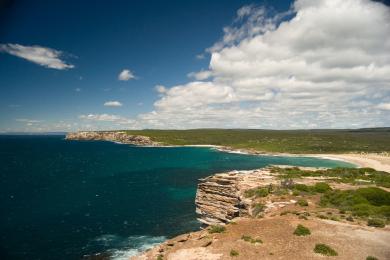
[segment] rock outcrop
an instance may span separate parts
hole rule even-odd
[[[128,144],[144,146],[155,146],[159,143],[152,141],[150,137],[138,135],[130,135],[125,132],[117,131],[82,131],[78,132],[68,133],[65,138],[67,140],[97,140],[117,142],[125,144]]]
[[[196,212],[199,216],[198,220],[207,225],[225,224],[230,222],[234,218],[239,217],[252,216],[252,200],[244,196],[245,190],[251,189],[259,186],[259,184],[266,186],[270,184],[277,184],[278,181],[268,169],[260,169],[262,170],[242,171],[234,171],[226,173],[219,173],[200,180],[197,191],[195,200],[196,208]]]

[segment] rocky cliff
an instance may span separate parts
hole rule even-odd
[[[154,146],[159,144],[151,140],[150,137],[137,135],[129,135],[124,132],[111,131],[81,131],[79,132],[68,133],[65,138],[67,140],[98,140],[118,142],[120,143],[127,144],[146,146]]]
[[[253,205],[252,199],[246,198],[244,194],[246,190],[254,188],[260,185],[265,186],[272,184],[277,184],[278,182],[268,169],[260,169],[262,170],[242,171],[234,171],[226,173],[219,173],[200,180],[197,191],[195,201],[196,207],[196,211],[199,216],[198,220],[207,225],[224,224],[228,223],[234,218],[238,217],[253,216],[252,203]]]

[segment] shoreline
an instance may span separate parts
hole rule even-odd
[[[262,152],[244,149],[237,149],[226,147],[214,147],[219,151],[223,152],[244,154],[253,155],[278,156],[303,157],[311,157],[332,160],[336,160],[345,162],[350,163],[354,165],[359,168],[363,168],[367,167],[369,168],[373,168],[380,171],[390,172],[390,155],[385,153],[381,154],[375,153],[353,153],[331,154],[300,154],[282,153]]]
[[[353,164],[357,167],[363,167],[373,168],[380,171],[390,172],[390,154],[386,152],[380,153],[365,153],[361,152],[347,153],[336,154],[338,153],[304,154],[297,154],[282,152],[272,152],[260,151],[249,148],[236,148],[220,145],[201,144],[181,145],[167,145],[160,142],[153,141],[150,137],[139,135],[129,135],[124,132],[95,132],[82,132],[68,133],[65,138],[65,140],[83,140],[110,141],[119,144],[128,144],[143,147],[167,147],[165,148],[173,147],[201,147],[213,149],[222,152],[251,155],[276,156],[305,157],[310,157],[341,161]]]

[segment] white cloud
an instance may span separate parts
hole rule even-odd
[[[198,54],[194,57],[196,57],[196,59],[201,60],[205,59],[205,54],[201,53],[203,54]]]
[[[187,75],[189,78],[193,78],[197,80],[205,80],[211,77],[212,76],[212,72],[208,70],[202,70],[198,72],[192,72]]]
[[[4,52],[27,60],[45,67],[54,69],[63,70],[67,69],[74,68],[74,65],[65,63],[60,57],[64,55],[62,52],[54,49],[49,48],[36,45],[37,46],[25,46],[18,44],[0,44],[0,52]]]
[[[161,94],[166,92],[167,90],[165,86],[161,85],[156,85],[155,88],[156,91]]]
[[[381,3],[367,0],[321,0],[315,1],[297,0],[290,11],[271,16],[266,8],[250,5],[240,9],[232,25],[224,28],[224,37],[207,50],[211,55],[209,70],[190,74],[196,81],[168,88],[161,88],[159,92],[162,97],[154,103],[154,111],[139,116],[138,122],[147,128],[242,127],[265,128],[309,128],[314,126],[321,128],[382,126],[390,124],[390,115],[387,109],[390,95],[390,8]],[[211,77],[208,81],[199,81]]]
[[[81,88],[76,88],[75,91],[77,92],[81,92]]]
[[[121,102],[117,101],[108,101],[104,103],[104,106],[113,107],[121,107],[123,104]]]
[[[95,121],[100,122],[111,122],[116,123],[121,125],[132,124],[134,121],[125,117],[117,115],[107,114],[89,114],[85,115],[80,115],[79,118],[83,120]]]
[[[377,108],[383,110],[390,110],[390,103],[382,103],[378,105],[377,104]]]
[[[118,76],[118,79],[121,81],[127,81],[133,79],[135,79],[135,76],[132,71],[128,70],[129,69],[126,69],[122,70]]]

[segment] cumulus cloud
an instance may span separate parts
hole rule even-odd
[[[208,70],[190,74],[196,81],[159,90],[161,97],[154,103],[154,111],[139,116],[138,120],[144,127],[157,128],[233,127],[270,128],[320,128],[385,126],[390,124],[390,116],[388,108],[390,93],[390,8],[381,3],[368,0],[320,0],[316,1],[296,0],[289,11],[275,14],[265,8],[252,5],[239,9],[232,25],[225,27],[222,39],[206,50],[212,55]]]
[[[390,103],[382,103],[378,105],[377,108],[383,110],[390,110]]]
[[[45,67],[54,69],[63,70],[67,69],[74,68],[74,65],[65,63],[60,57],[63,56],[63,52],[53,49],[36,45],[34,46],[25,46],[18,44],[9,44],[0,44],[0,52],[4,52],[27,60],[29,61]]]
[[[166,92],[167,90],[165,86],[161,85],[156,85],[155,88],[156,91],[161,94]]]
[[[135,76],[133,72],[127,69],[123,69],[125,70],[122,70],[118,76],[118,80],[123,81],[127,81],[133,79],[135,79]]]
[[[187,75],[190,78],[192,78],[196,80],[205,80],[211,77],[212,76],[212,72],[208,70],[202,70],[198,72],[192,72]]]
[[[108,101],[104,103],[104,106],[113,107],[121,107],[123,104],[121,102],[117,101]]]

